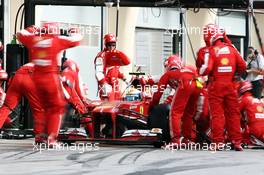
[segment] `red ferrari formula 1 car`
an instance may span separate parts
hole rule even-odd
[[[87,132],[80,131],[78,128],[62,131],[59,135],[59,141],[70,143],[78,141],[86,141],[116,144],[130,144],[147,145],[151,144],[155,146],[159,146],[163,144],[163,142],[169,140],[168,131],[167,120],[169,112],[169,107],[166,105],[160,105],[154,108],[149,116],[148,114],[150,101],[151,101],[151,95],[146,95],[146,90],[140,91],[136,88],[140,83],[140,76],[143,73],[133,73],[133,77],[129,86],[126,90],[126,94],[123,100],[115,101],[93,101],[88,107],[90,113],[86,117],[92,119],[93,132],[94,138],[89,137],[89,134],[85,126],[85,123],[82,124]],[[85,122],[85,116],[80,120]]]

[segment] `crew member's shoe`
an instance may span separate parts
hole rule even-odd
[[[55,137],[53,136],[49,136],[47,140],[48,149],[49,148],[56,148],[56,149],[61,147],[59,143],[57,142]]]
[[[161,148],[165,150],[177,150],[181,148],[181,144],[180,139],[171,139],[171,142],[167,143],[164,144]]]
[[[243,151],[243,149],[241,145],[241,142],[232,142],[233,149],[236,151]]]

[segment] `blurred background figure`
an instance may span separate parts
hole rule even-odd
[[[260,99],[262,95],[263,83],[263,74],[262,74],[264,70],[264,57],[253,47],[248,47],[248,54],[246,59],[247,65],[247,73],[246,80],[250,81],[252,85],[252,89],[251,91],[253,96],[256,98]]]

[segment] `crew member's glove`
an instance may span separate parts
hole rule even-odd
[[[92,101],[91,100],[87,98],[83,98],[82,101],[83,103],[86,107],[89,106],[89,105]]]
[[[102,89],[101,89],[103,93],[103,96],[108,96],[108,94],[112,92],[112,86],[107,83],[105,83],[102,85]]]
[[[75,110],[76,109],[79,114],[83,114],[87,112],[87,111],[84,105],[77,103],[75,104],[74,105]]]
[[[129,85],[129,80],[128,82],[126,78],[124,78],[122,79],[125,84],[128,85]]]

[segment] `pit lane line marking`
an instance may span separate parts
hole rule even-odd
[[[16,160],[21,159],[36,153],[39,153],[38,149],[37,151],[34,151],[20,157],[16,158]]]
[[[16,153],[3,157],[3,159],[7,159],[15,156],[18,155],[25,153],[27,151],[22,151],[17,153]]]
[[[125,155],[118,161],[118,164],[123,165],[132,164],[132,163],[134,164],[137,160],[138,158],[144,154],[155,150],[151,149],[147,149],[149,150],[138,150]],[[126,163],[127,162],[129,163]]]

